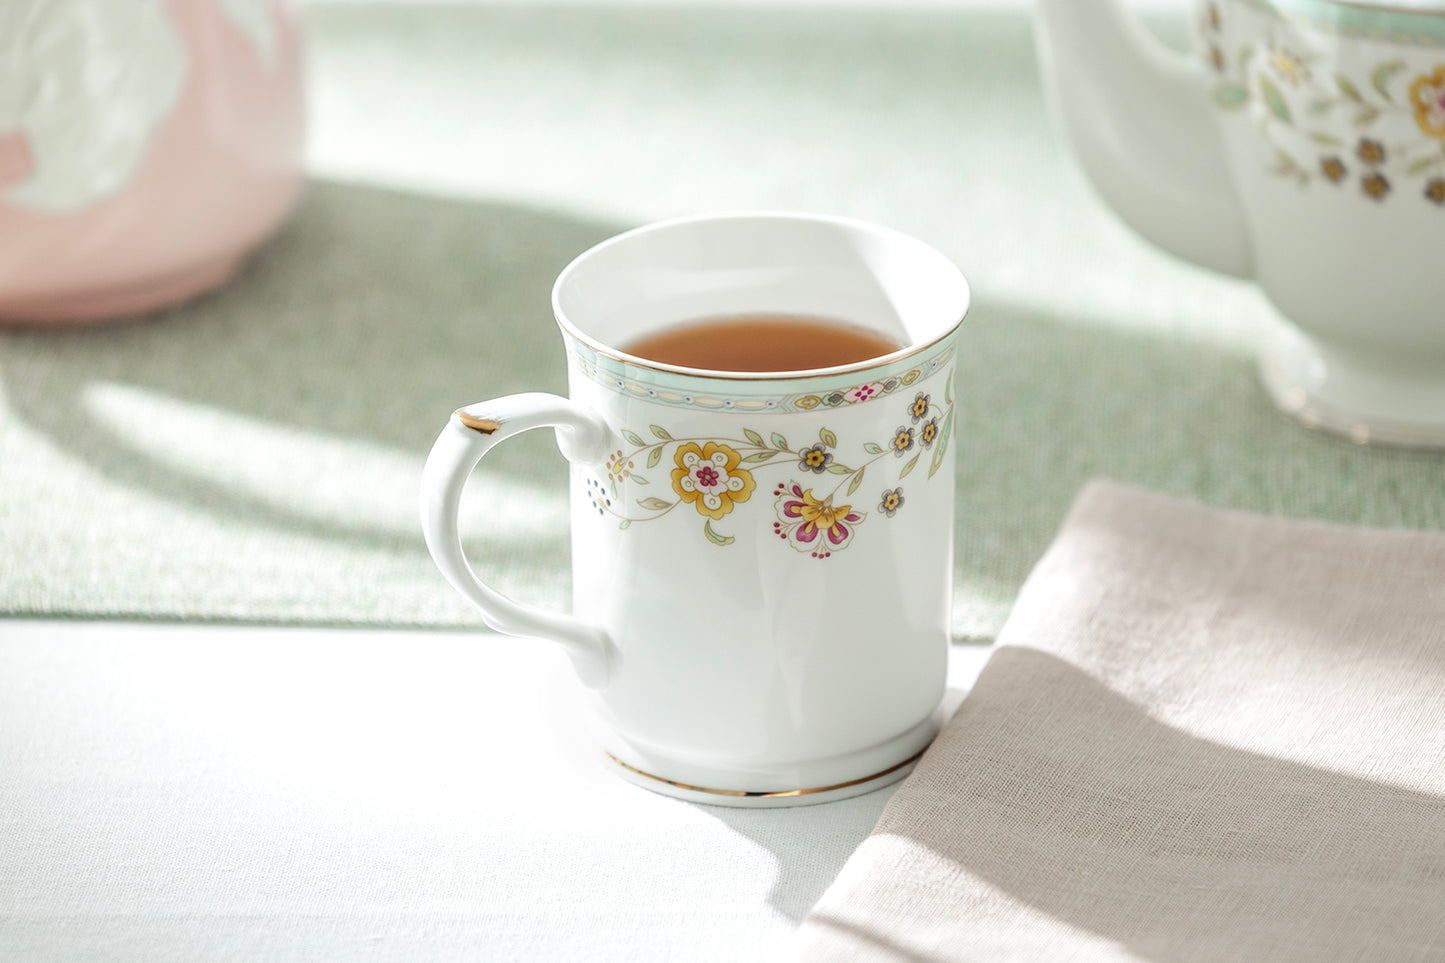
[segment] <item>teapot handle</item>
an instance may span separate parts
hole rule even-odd
[[[1254,274],[1252,245],[1243,206],[1231,177],[1219,125],[1211,109],[1204,66],[1168,49],[1113,0],[1036,0],[1034,22],[1040,64],[1054,113],[1096,189],[1121,218],[1142,235],[1168,251],[1209,268],[1240,277]]]

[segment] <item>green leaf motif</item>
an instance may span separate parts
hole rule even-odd
[[[774,447],[780,450],[791,450],[785,438],[778,433],[774,432],[771,437]]]
[[[751,429],[744,429],[744,435],[751,443],[760,448],[767,447],[765,441],[759,433]]]
[[[1365,127],[1371,124],[1380,116],[1380,112],[1373,108],[1366,108],[1356,115],[1353,121],[1354,125],[1359,128]]]
[[[619,530],[624,530],[630,527],[633,522],[629,519],[623,519],[618,526]]]
[[[1315,142],[1323,146],[1332,147],[1339,147],[1343,146],[1343,142],[1336,137],[1327,133],[1318,131],[1310,133],[1310,139]]]
[[[1217,85],[1213,92],[1213,99],[1216,105],[1225,109],[1237,109],[1247,104],[1250,98],[1248,89],[1240,84],[1226,81]]]
[[[940,468],[944,464],[945,454],[948,448],[953,420],[952,411],[941,428],[935,452],[931,462],[928,477],[932,477]]]
[[[913,469],[921,456],[922,452],[918,452],[904,466],[898,476],[900,480],[907,476]]]
[[[623,438],[630,444],[640,448],[645,446],[644,441],[635,433],[629,430],[624,429],[621,433]]]
[[[1293,124],[1292,114],[1286,101],[1278,86],[1268,77],[1262,74],[1259,77],[1259,85],[1262,98],[1269,109],[1276,117],[1287,124]]]
[[[830,474],[848,474],[852,470],[847,467],[842,465],[832,465],[827,468],[827,472]]]
[[[672,503],[656,497],[649,497],[644,499],[638,500],[637,504],[644,509],[652,511],[660,511],[671,507]]]
[[[1335,82],[1341,93],[1351,100],[1357,103],[1364,103],[1363,98],[1358,89],[1352,81],[1342,75],[1336,75]]]
[[[664,429],[657,425],[649,425],[650,429],[654,436],[665,441],[673,441],[672,436]]]
[[[631,481],[637,484],[645,485],[649,485],[650,483],[646,478],[640,475],[634,474],[630,476]]]
[[[1434,166],[1438,165],[1445,161],[1445,157],[1437,156],[1427,156],[1414,161],[1407,169],[1407,174],[1412,176],[1420,174]]]
[[[777,456],[781,452],[770,450],[764,451],[752,454],[741,459],[742,463],[757,463],[769,460]]]
[[[705,522],[704,527],[704,532],[707,538],[715,544],[721,546],[731,545],[736,539],[732,536],[721,535],[713,530],[711,526],[711,520]]]
[[[825,427],[820,430],[819,437],[821,442],[827,447],[838,448],[838,440],[836,434],[831,430]]]
[[[866,469],[860,469],[854,476],[846,490],[846,495],[853,495],[861,485]]]
[[[663,452],[662,446],[657,446],[652,449],[647,459],[646,464],[647,468],[653,468],[657,466],[661,459]]]
[[[1388,103],[1394,103],[1388,89],[1388,84],[1395,74],[1408,69],[1403,61],[1395,60],[1381,65],[1374,70],[1371,76],[1372,85]]]
[[[872,442],[869,442],[864,445],[865,452],[876,455],[883,453],[883,448],[877,444]]]

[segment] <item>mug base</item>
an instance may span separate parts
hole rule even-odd
[[[790,767],[788,778],[760,777],[754,773],[717,771],[712,779],[698,778],[696,767],[634,765],[604,746],[604,753],[624,779],[650,791],[692,802],[736,808],[773,808],[820,804],[861,795],[900,781],[910,774],[939,729],[935,721],[930,718],[902,735],[870,749],[810,764],[806,763]],[[683,769],[689,774],[684,776],[676,770]],[[850,775],[861,770],[862,775]]]
[[[1424,449],[1445,449],[1445,358],[1437,364],[1406,364],[1347,353],[1312,340],[1285,322],[1265,346],[1260,365],[1260,378],[1277,407],[1309,427],[1325,430],[1358,443]]]

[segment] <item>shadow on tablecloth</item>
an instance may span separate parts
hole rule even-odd
[[[424,550],[415,513],[421,461],[449,412],[461,404],[519,390],[565,391],[565,362],[548,303],[552,279],[574,255],[625,227],[542,208],[316,181],[293,221],[234,284],[205,299],[140,322],[71,331],[0,331],[0,442],[10,454],[0,520],[9,549],[0,565],[0,613],[477,627],[476,615],[440,579]],[[988,638],[1002,622],[1014,593],[1084,480],[1102,474],[1224,507],[1381,525],[1445,526],[1439,454],[1363,449],[1304,429],[1276,413],[1258,385],[1251,359],[1231,351],[1001,296],[980,276],[959,357],[956,638]],[[463,531],[481,573],[525,601],[563,608],[569,595],[565,465],[544,432],[502,445],[472,487]]]
[[[311,183],[293,219],[232,284],[200,300],[144,319],[89,328],[0,331],[0,427],[9,419],[56,460],[46,487],[28,513],[54,513],[31,544],[10,542],[33,563],[0,584],[0,611],[426,623],[426,594],[443,583],[416,588],[388,578],[399,564],[433,582],[414,507],[421,461],[450,412],[460,404],[521,390],[565,391],[565,367],[548,300],[553,277],[579,252],[623,228],[541,209],[323,181]],[[566,489],[565,464],[539,433],[517,439],[489,459],[488,472],[507,492],[523,489],[560,504]],[[486,552],[516,562],[511,580],[543,595],[566,584],[566,521],[549,517],[547,530],[512,541],[489,536]],[[388,589],[411,590],[413,598],[385,601]],[[108,501],[125,504],[125,513],[105,512]]]

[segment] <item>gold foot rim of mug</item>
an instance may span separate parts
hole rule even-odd
[[[926,747],[907,759],[873,774],[844,782],[826,786],[784,791],[750,791],[718,789],[698,786],[680,782],[652,774],[628,764],[609,753],[605,753],[613,762],[635,774],[651,780],[684,790],[734,798],[769,799],[805,796],[853,787],[881,778],[917,762],[926,751]]]

